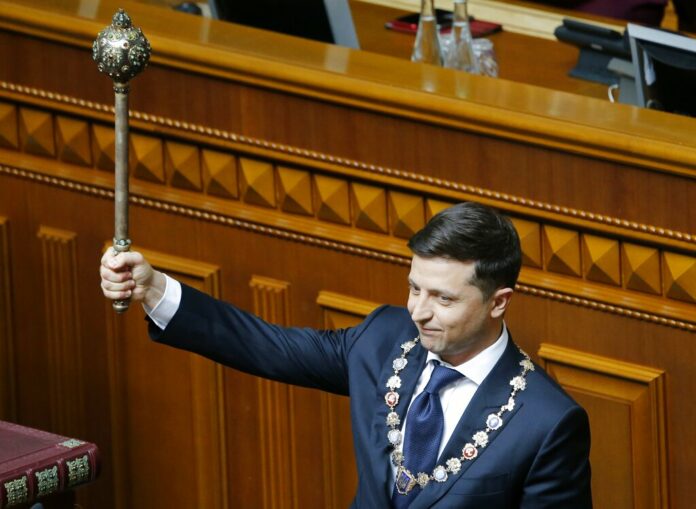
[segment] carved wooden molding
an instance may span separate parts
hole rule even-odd
[[[0,420],[16,421],[16,383],[15,376],[14,337],[11,287],[11,263],[9,249],[9,222],[7,218],[0,216]]]
[[[678,249],[695,249],[696,235],[548,203],[393,168],[384,167],[229,132],[131,110],[131,127],[134,132],[152,132],[155,125],[164,138],[148,136],[136,138],[140,145],[159,142],[163,152],[165,140],[171,138],[189,142],[180,146],[180,150],[206,146],[216,147],[224,153],[234,152],[238,155],[273,161],[276,165],[307,168],[318,174],[331,174],[373,183],[385,188],[407,191],[450,203],[468,200],[481,201],[513,215],[522,215],[541,221],[571,225],[577,229],[596,231],[608,235],[632,238],[639,242],[652,242]],[[104,129],[102,122],[112,123],[114,107],[0,81],[0,97],[18,104],[20,112],[22,103],[30,108],[40,107],[49,109],[57,115],[64,113],[81,116],[92,123],[92,129]],[[132,153],[136,164],[145,164],[146,154],[139,159]],[[0,108],[8,109],[14,105],[0,101]],[[392,224],[399,224],[403,219],[392,215]],[[103,152],[112,152],[108,146],[97,152],[95,158]],[[163,176],[159,161],[156,173]],[[141,151],[151,152],[143,147]]]
[[[47,339],[48,369],[52,429],[59,433],[71,436],[81,436],[85,420],[83,371],[82,366],[82,345],[79,302],[77,288],[76,233],[45,226],[41,226],[37,234],[42,250],[45,318]]]
[[[433,214],[456,201],[475,200],[507,211],[521,235],[524,265],[520,284],[549,292],[558,292],[558,287],[545,285],[548,280],[562,281],[563,293],[598,303],[611,311],[631,310],[624,315],[647,314],[653,322],[696,323],[693,311],[682,303],[696,304],[696,238],[692,235],[574,210],[402,171],[357,162],[184,123],[141,114],[140,130],[157,122],[164,126],[161,137],[138,132],[137,124],[132,132],[132,203],[314,245],[406,265],[410,255],[404,240]],[[0,166],[1,172],[107,196],[112,175],[50,159],[0,148],[2,158],[23,167]],[[83,108],[84,121],[75,120],[59,145],[59,152],[84,161],[89,159],[98,167],[111,149],[111,129],[100,124],[101,107],[96,112]],[[16,98],[17,104],[3,110],[19,112],[8,119],[36,118],[32,125],[46,125],[43,111]],[[598,284],[621,291],[618,301],[594,290]],[[93,133],[92,154],[86,155],[83,133],[90,127]],[[548,278],[535,277],[536,269],[542,269]],[[53,98],[51,108],[67,107]],[[200,198],[206,197],[203,211]],[[68,140],[78,140],[73,148]]]
[[[520,220],[512,219],[520,232],[525,260],[517,287],[518,291],[538,297],[561,301],[601,311],[696,332],[696,319],[690,307],[683,303],[670,299],[664,299],[632,291],[628,282],[626,290],[616,291],[607,286],[598,286],[592,282],[550,273],[540,273],[533,268],[536,264],[533,257],[540,259],[541,248],[533,247],[540,243],[539,224],[525,221],[536,233],[525,233],[519,228]],[[221,224],[283,239],[402,265],[410,265],[410,258],[404,247],[402,256],[395,256],[371,249],[365,249],[337,241],[331,241],[278,228],[266,226],[224,215],[203,211],[197,206],[181,206],[164,201],[131,195],[131,203],[167,212]],[[0,174],[6,174],[97,196],[113,199],[113,192],[101,187],[87,185],[56,177],[49,177],[35,172],[0,165]],[[252,211],[243,214],[259,222],[268,222],[269,213],[257,216]],[[429,208],[439,207],[442,202],[428,201]],[[375,244],[375,247],[389,248],[384,245]],[[282,226],[289,226],[286,219]],[[306,224],[302,224],[302,228],[308,229]],[[564,292],[557,291],[561,286]]]
[[[259,464],[263,488],[262,493],[263,505],[264,509],[291,508],[296,497],[297,489],[295,472],[296,462],[294,436],[292,425],[294,420],[293,388],[288,385],[264,379],[258,377],[257,382],[258,391],[260,438],[261,436]],[[250,283],[254,305],[253,310],[256,315],[267,321],[284,326],[290,326],[289,283],[261,276],[253,275]]]
[[[665,381],[665,373],[661,370],[600,356],[542,342],[538,353],[544,367],[588,412],[592,430],[593,448],[591,454],[593,469],[593,492],[605,494],[614,493],[624,501],[633,500],[633,507],[669,508],[668,489]],[[595,500],[595,504],[605,507],[617,507],[608,500]],[[604,456],[610,452],[614,453],[612,459]]]
[[[339,486],[351,483],[358,485],[355,477],[355,461],[352,455],[348,458],[343,455],[339,457],[336,451],[341,450],[340,443],[353,437],[347,433],[349,427],[350,417],[350,411],[348,398],[322,393],[321,402],[322,429],[327,431],[323,436],[323,464],[325,483],[325,507],[340,507],[345,505],[346,501],[338,499],[338,494],[346,490],[341,490]],[[350,327],[356,325],[379,305],[369,301],[329,291],[320,291],[315,302],[323,309],[323,328],[328,329],[337,329]],[[342,429],[345,433],[337,433],[337,429]]]
[[[563,111],[551,111],[544,115],[530,106],[535,92],[520,84],[517,88],[523,100],[509,100],[507,93],[500,93],[493,104],[474,93],[468,101],[455,101],[455,92],[449,87],[443,86],[440,94],[427,93],[415,87],[405,87],[395,92],[399,82],[384,83],[373,69],[383,63],[383,56],[352,52],[350,60],[359,62],[352,72],[332,73],[329,80],[325,68],[301,57],[308,54],[318,59],[324,54],[322,49],[304,45],[300,40],[290,43],[297,58],[284,59],[270,47],[252,52],[243,37],[224,46],[201,45],[198,38],[187,33],[173,44],[170,37],[153,34],[151,42],[162,49],[152,56],[151,65],[167,67],[272,90],[429,123],[597,157],[650,167],[662,171],[693,173],[696,154],[686,137],[671,141],[646,121],[642,124],[636,122],[631,113],[617,112],[601,125],[589,114],[584,123]],[[4,25],[7,30],[84,48],[90,48],[94,35],[104,24],[83,18],[72,19],[67,30],[64,15],[10,4],[4,13]],[[601,109],[601,103],[583,98],[568,98],[572,102],[578,102],[577,110]],[[634,143],[635,137],[626,133],[625,124],[637,123],[645,143]],[[156,23],[157,12],[141,8],[142,23]],[[410,84],[416,83],[419,74],[404,63],[403,72]],[[503,84],[490,82],[489,86],[507,91]],[[515,19],[523,15],[519,11],[514,14]],[[607,129],[613,132],[613,136],[606,136]],[[360,80],[361,86],[356,87],[356,80]],[[444,71],[434,70],[437,76]]]
[[[316,301],[318,305],[327,310],[332,310],[364,318],[381,305],[373,302],[329,291],[320,291]],[[337,328],[334,322],[330,328]],[[325,325],[330,326],[327,322]]]
[[[192,411],[192,438],[194,444],[196,480],[190,483],[197,488],[196,498],[198,507],[229,507],[229,501],[226,451],[225,398],[222,366],[195,354],[189,354],[191,407]],[[107,340],[111,391],[112,445],[115,507],[124,509],[129,506],[127,475],[139,475],[135,472],[128,474],[128,458],[123,456],[128,450],[123,432],[125,415],[129,411],[125,406],[126,399],[124,373],[121,359],[123,358],[119,320],[115,316],[109,302],[104,302],[107,308],[108,329]],[[164,254],[160,252],[136,247],[153,266],[215,297],[220,298],[219,267],[198,261]],[[104,249],[111,248],[111,242],[105,242]]]

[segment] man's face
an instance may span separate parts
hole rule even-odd
[[[407,306],[412,319],[419,330],[421,343],[427,350],[440,355],[442,359],[453,365],[461,364],[495,342],[501,331],[502,314],[512,292],[508,289],[497,290],[490,298],[485,300],[479,288],[470,283],[475,273],[475,262],[464,262],[442,258],[423,258],[414,254],[409,277],[409,297]],[[500,301],[500,294],[506,295],[504,303]]]

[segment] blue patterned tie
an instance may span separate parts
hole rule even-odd
[[[420,472],[431,473],[435,466],[442,437],[444,424],[444,418],[439,395],[440,390],[464,376],[457,371],[442,366],[437,362],[430,379],[422,393],[415,398],[408,411],[407,418],[407,425],[404,440],[404,466],[415,476]],[[408,495],[400,495],[394,487],[392,499],[395,509],[407,508],[421,489],[417,485]]]

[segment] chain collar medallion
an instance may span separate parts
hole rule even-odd
[[[402,442],[403,434],[400,428],[400,418],[395,409],[399,402],[399,395],[397,391],[401,386],[401,379],[399,373],[408,365],[407,354],[418,344],[420,337],[415,338],[402,344],[402,354],[392,361],[392,368],[394,373],[388,380],[385,386],[389,389],[385,395],[385,402],[389,409],[386,421],[387,429],[387,439],[392,447],[391,460],[393,465],[397,468],[395,481],[396,489],[399,494],[406,495],[418,485],[423,488],[432,481],[441,483],[447,481],[449,474],[457,474],[461,469],[463,462],[476,460],[480,449],[485,448],[489,440],[489,434],[500,429],[504,425],[503,415],[513,410],[515,405],[515,396],[526,388],[526,376],[529,371],[534,371],[534,366],[527,353],[519,349],[524,358],[520,362],[521,369],[520,374],[512,378],[509,383],[512,388],[507,402],[501,406],[498,412],[489,414],[486,418],[485,427],[472,435],[471,442],[466,443],[462,449],[460,457],[453,457],[446,460],[445,465],[438,465],[429,473],[424,472],[412,473],[404,465],[405,461]]]

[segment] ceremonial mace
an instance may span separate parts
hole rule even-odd
[[[133,27],[129,16],[123,9],[119,9],[112,17],[112,24],[99,33],[93,44],[93,59],[97,62],[99,71],[105,73],[113,80],[115,96],[115,231],[112,247],[118,252],[127,252],[130,248],[131,242],[128,236],[128,219],[129,183],[128,160],[129,155],[128,144],[128,120],[129,114],[128,103],[129,81],[141,72],[148,64],[152,48],[140,29]],[[113,301],[113,309],[120,314],[128,309],[129,299]]]

